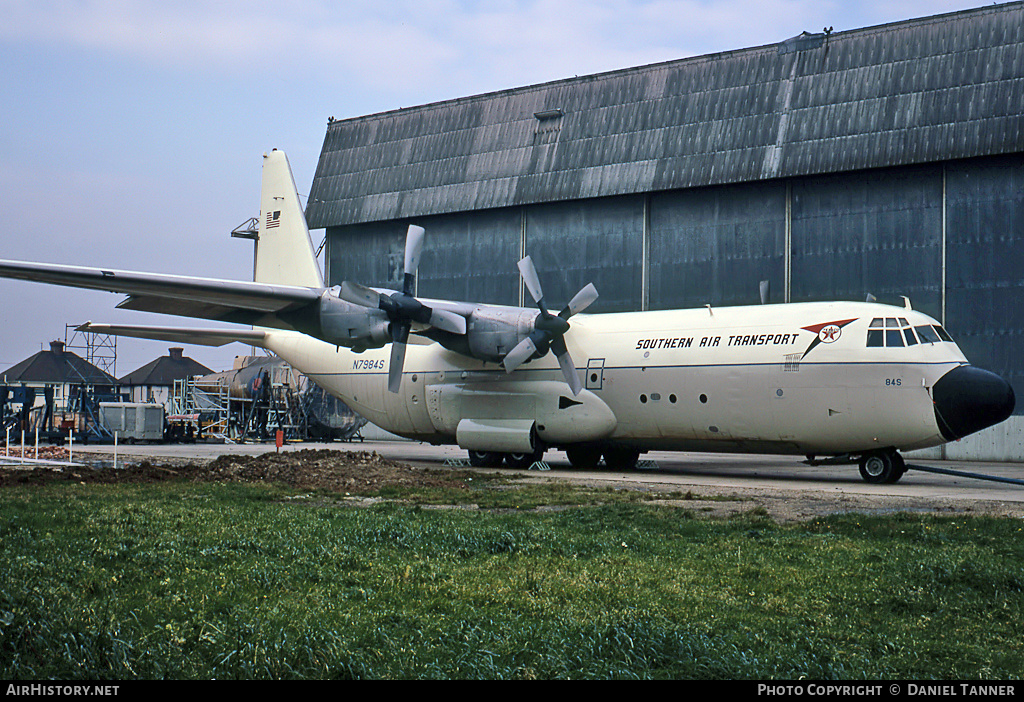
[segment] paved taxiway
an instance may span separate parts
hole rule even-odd
[[[826,496],[886,496],[935,500],[975,501],[1020,503],[1024,510],[1024,485],[995,482],[910,469],[897,484],[872,486],[861,479],[856,465],[808,467],[799,457],[671,452],[652,452],[641,457],[641,468],[630,472],[602,470],[586,472],[572,469],[563,452],[549,450],[544,459],[551,469],[543,475],[612,483],[648,483],[678,490],[701,488],[781,491]],[[323,444],[311,443],[287,444],[282,451],[309,449],[358,450],[374,451],[389,458],[424,467],[443,468],[449,459],[466,459],[466,452],[453,446],[437,447],[415,442],[395,441],[368,441],[364,442]],[[214,458],[223,454],[258,454],[276,451],[274,444],[163,444],[118,446],[119,457]],[[1024,463],[983,463],[908,459],[907,463],[1024,481]],[[110,454],[112,445],[75,446],[75,451]]]

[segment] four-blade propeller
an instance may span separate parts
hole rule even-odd
[[[518,265],[524,282],[540,311],[535,321],[533,332],[506,355],[503,361],[506,372],[510,373],[531,358],[543,356],[550,350],[554,353],[564,376],[574,395],[578,395],[582,389],[575,365],[568,351],[564,337],[570,326],[567,319],[585,309],[597,299],[598,295],[595,285],[589,284],[579,291],[558,315],[551,314],[544,301],[544,297],[538,274],[530,256],[526,256]]]
[[[399,392],[408,339],[413,323],[430,326],[460,335],[466,333],[466,319],[461,315],[428,307],[413,296],[416,274],[423,245],[425,230],[421,227],[410,224],[407,234],[405,253],[403,290],[389,294],[383,293],[364,286],[346,281],[342,283],[340,297],[350,303],[383,310],[390,322],[392,345],[389,368],[388,389],[394,393]]]

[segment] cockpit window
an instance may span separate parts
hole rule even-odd
[[[867,347],[895,347],[912,346],[921,343],[937,343],[943,341],[952,342],[952,337],[939,325],[921,325],[914,327],[904,318],[875,318],[870,322],[867,337]]]

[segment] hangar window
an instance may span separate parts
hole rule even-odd
[[[559,135],[562,123],[563,111],[558,108],[540,111],[533,114],[538,121],[534,133],[534,145],[547,144],[556,142]]]

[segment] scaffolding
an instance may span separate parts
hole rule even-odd
[[[174,380],[172,391],[168,404],[168,440],[182,440],[190,438],[200,439],[205,438],[226,441],[231,440],[231,399],[227,386],[215,385],[197,385],[198,376]]]
[[[279,431],[287,441],[324,440],[350,440],[366,421],[278,358],[256,356],[241,359],[234,371],[175,381],[168,407],[171,440],[184,440],[204,438],[236,442],[274,440]]]
[[[117,337],[113,335],[78,330],[78,325],[66,324],[64,349],[76,351],[89,363],[97,367],[112,377],[116,378],[116,345]]]

